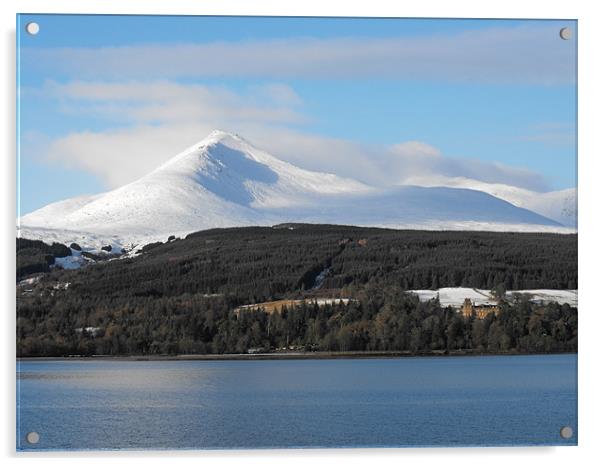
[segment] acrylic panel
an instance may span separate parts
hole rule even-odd
[[[17,18],[18,165],[17,262],[17,450],[199,449],[577,445],[577,193],[576,106],[577,22],[573,20],[531,20],[73,15],[20,14]]]

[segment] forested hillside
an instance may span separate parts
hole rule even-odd
[[[461,286],[490,289],[577,288],[577,235],[510,233],[404,231],[340,226],[287,224],[274,227],[248,227],[205,231],[147,247],[139,256],[113,260],[73,271],[53,270],[25,291],[18,291],[19,355],[208,353],[243,352],[253,347],[274,348],[293,345],[315,350],[413,350],[479,348],[484,351],[563,351],[576,349],[576,309],[558,305],[538,306],[528,302],[508,303],[500,316],[467,323],[451,309],[444,309],[436,302],[420,304],[415,296],[404,294],[403,290]],[[306,296],[327,296],[353,298],[348,304],[317,306],[309,304],[268,316],[259,310],[235,316],[234,310],[237,306],[283,298],[296,298]]]
[[[65,257],[71,255],[71,249],[62,244],[56,243],[49,245],[41,241],[30,240],[17,237],[16,244],[17,255],[16,260],[16,275],[18,280],[28,275],[41,272],[50,272],[50,266],[54,264],[56,257]]]

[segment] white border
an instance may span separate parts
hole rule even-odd
[[[598,438],[602,389],[600,382],[598,353],[602,324],[599,307],[600,231],[601,168],[600,123],[602,74],[599,48],[602,43],[602,17],[596,14],[595,1],[540,1],[510,0],[491,2],[472,0],[427,0],[408,2],[341,0],[254,0],[204,0],[97,0],[84,2],[71,0],[4,0],[0,2],[3,39],[1,77],[4,109],[0,113],[3,146],[2,189],[3,250],[2,273],[2,353],[2,416],[0,435],[3,455],[11,465],[19,457],[20,464],[28,464],[41,457],[50,464],[91,464],[144,462],[149,465],[163,464],[167,458],[176,464],[192,463],[268,465],[320,463],[362,465],[369,461],[384,464],[428,462],[450,465],[501,465],[545,462],[546,466],[595,463],[602,455],[602,440]],[[250,15],[451,17],[510,18],[559,18],[579,20],[579,255],[580,290],[579,417],[579,447],[548,448],[425,449],[377,450],[302,450],[118,453],[69,453],[15,454],[15,447],[14,279],[15,191],[15,16],[17,12],[30,13],[203,14]]]

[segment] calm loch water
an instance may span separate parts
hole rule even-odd
[[[18,363],[17,384],[17,447],[22,450],[49,449],[156,449],[421,446],[502,445],[575,445],[577,441],[577,355],[572,355],[325,360],[219,361],[140,361],[106,360],[24,361]],[[574,438],[563,440],[558,431],[566,424],[573,428]],[[25,439],[29,431],[39,432],[40,442],[30,446]]]

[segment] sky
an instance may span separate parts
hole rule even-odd
[[[576,40],[561,40],[558,31],[565,26],[576,32],[575,21],[545,20],[466,20],[145,16],[21,15],[17,19],[18,56],[19,210],[21,215],[58,200],[110,190],[137,179],[217,129],[234,132],[276,156],[304,168],[329,172],[375,185],[414,184],[461,177],[543,191],[576,187]],[[33,37],[25,32],[26,23],[39,22],[40,32]]]

